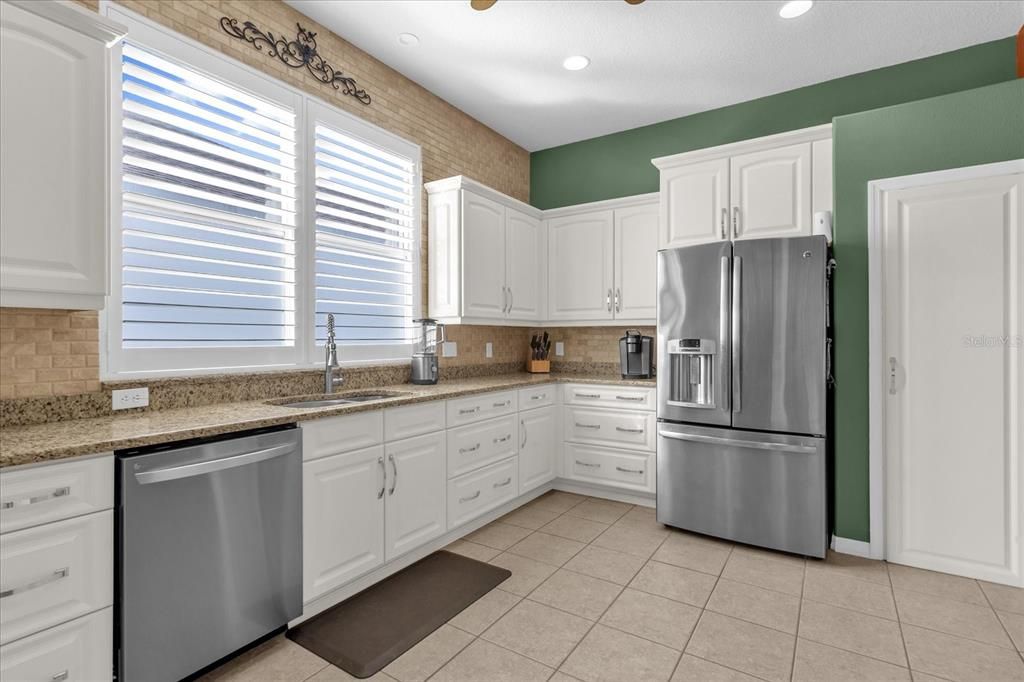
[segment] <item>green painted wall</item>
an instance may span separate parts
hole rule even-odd
[[[834,117],[984,86],[1014,78],[1014,41],[1012,37],[877,70],[858,74],[715,110],[545,150],[531,153],[531,203],[542,209],[654,191],[658,191],[658,176],[649,159],[829,122]]]
[[[834,250],[838,265],[835,278],[836,394],[836,488],[835,493],[836,535],[866,541],[869,536],[868,445],[868,365],[867,184],[869,180],[1024,158],[1024,78],[995,85],[901,105],[836,118],[834,122]]]

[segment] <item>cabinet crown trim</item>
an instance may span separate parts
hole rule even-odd
[[[79,7],[67,0],[57,0],[50,2],[41,2],[37,0],[5,0],[5,2],[36,15],[50,20],[89,37],[102,41],[108,48],[125,37],[128,31],[126,27],[99,14]]]
[[[714,160],[757,151],[769,150],[788,145],[832,138],[832,123],[755,138],[651,159],[651,163],[660,170],[664,170],[697,162]]]
[[[659,192],[648,193],[584,203],[544,210],[543,217],[547,219],[599,211],[621,209],[645,205],[656,205],[659,199]]]
[[[535,218],[539,219],[543,218],[543,212],[529,204],[509,196],[470,178],[466,176],[460,175],[424,183],[424,187],[428,195],[432,195],[460,189],[467,189],[478,195],[496,201]]]

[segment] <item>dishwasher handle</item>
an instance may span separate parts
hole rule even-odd
[[[141,485],[163,482],[207,474],[271,459],[295,451],[295,445],[291,443],[217,459],[187,464],[179,466],[134,473],[136,479]]]

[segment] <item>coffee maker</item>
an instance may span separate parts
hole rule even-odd
[[[652,378],[652,357],[653,341],[652,337],[643,335],[637,330],[627,330],[624,337],[619,340],[621,372],[622,378],[645,379]]]
[[[416,384],[437,384],[439,376],[438,357],[437,353],[438,345],[445,341],[445,329],[443,324],[439,324],[435,319],[425,318],[412,321],[421,326],[411,362],[411,383]]]

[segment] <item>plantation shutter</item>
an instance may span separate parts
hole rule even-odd
[[[122,348],[239,348],[295,346],[296,303],[296,112],[290,107],[269,101],[128,43],[123,47],[123,101]]]
[[[411,343],[414,308],[414,293],[418,230],[415,224],[416,160],[352,135],[316,119],[314,123],[315,207],[315,303],[317,342],[324,342],[327,313],[335,314],[338,342],[350,345],[398,346]]]

